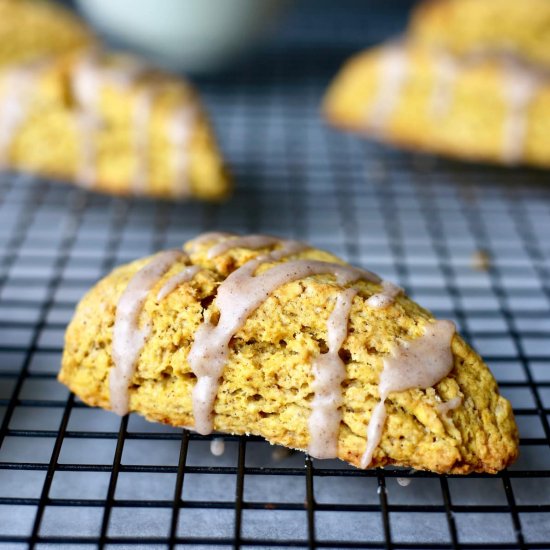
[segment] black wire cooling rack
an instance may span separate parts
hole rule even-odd
[[[0,185],[0,548],[247,548],[512,549],[550,548],[550,177],[544,172],[490,169],[398,153],[325,128],[318,116],[319,98],[331,74],[351,50],[348,46],[314,48],[294,39],[220,79],[203,79],[202,88],[238,184],[235,198],[225,205],[177,204],[110,198],[27,176],[3,173]],[[521,433],[521,456],[515,465],[496,476],[474,475],[465,478],[394,469],[360,471],[337,461],[316,461],[300,453],[276,457],[271,446],[257,438],[225,437],[225,452],[220,458],[209,453],[210,438],[146,422],[135,415],[123,418],[84,406],[55,380],[62,350],[64,329],[80,296],[101,276],[118,264],[166,247],[177,246],[202,230],[273,233],[307,240],[398,282],[439,317],[454,319],[464,336],[484,355],[506,396],[512,401]]]

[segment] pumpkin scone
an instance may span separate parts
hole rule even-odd
[[[333,255],[298,242],[258,235],[206,234],[186,244],[183,250],[170,250],[120,267],[97,284],[82,300],[68,328],[59,380],[89,405],[110,409],[119,414],[135,411],[152,420],[192,429],[204,435],[216,431],[234,434],[258,434],[273,443],[304,450],[319,458],[337,457],[359,467],[375,467],[393,464],[445,473],[498,472],[518,456],[518,435],[510,403],[499,394],[497,384],[481,358],[461,339],[451,321],[438,320],[404,295],[400,288],[367,271],[349,266]]]
[[[550,143],[546,137],[550,131],[550,68],[535,53],[540,47],[547,55],[550,50],[550,33],[537,33],[537,48],[521,41],[524,29],[518,24],[516,35],[507,46],[505,29],[517,24],[511,12],[521,11],[527,18],[525,6],[541,2],[528,0],[509,12],[498,2],[491,0],[443,0],[420,5],[408,31],[402,39],[373,48],[359,54],[346,63],[331,85],[324,100],[323,110],[328,121],[338,127],[358,132],[409,149],[432,152],[462,159],[508,165],[526,164],[541,167],[550,167]],[[497,11],[500,16],[493,21],[489,13]],[[531,21],[534,26],[536,10],[532,10]],[[509,22],[498,31],[503,20]],[[550,14],[550,6],[541,12]],[[463,27],[471,28],[471,35]]]
[[[38,43],[30,60],[23,62],[0,63],[0,166],[51,176],[72,182],[87,189],[122,195],[138,195],[177,199],[191,197],[209,200],[225,199],[231,189],[231,184],[209,122],[197,94],[188,82],[149,66],[137,57],[103,51],[92,41],[83,49],[78,41],[74,46],[66,39],[57,49],[44,47],[40,56]],[[5,4],[24,5],[31,11],[38,2],[27,0],[0,0],[0,9]],[[68,28],[73,20],[72,15],[60,19]],[[15,61],[18,55],[6,56],[9,61]],[[75,20],[73,34],[81,25]],[[21,35],[29,30],[21,27]],[[48,10],[49,4],[39,9]]]

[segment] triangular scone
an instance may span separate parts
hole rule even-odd
[[[11,64],[29,62],[36,59],[65,53],[87,47],[94,43],[95,39],[90,31],[82,21],[56,3],[39,0],[0,0],[0,67]]]
[[[273,443],[310,451],[313,456],[339,458],[357,466],[399,465],[443,473],[496,472],[511,463],[517,455],[518,435],[510,403],[499,394],[497,384],[481,358],[455,332],[451,322],[434,320],[430,314],[401,293],[401,289],[367,272],[347,265],[333,255],[296,242],[261,236],[238,237],[226,234],[207,234],[185,245],[188,254],[169,250],[118,268],[99,283],[83,298],[67,331],[60,380],[88,404],[114,410],[121,414],[134,410],[149,419],[208,433],[211,429],[232,434],[258,434]],[[420,389],[387,390],[404,383]],[[365,457],[369,441],[372,460]],[[421,388],[431,378],[434,387]],[[385,404],[379,397],[388,392]]]
[[[535,64],[550,67],[550,2],[543,0],[427,0],[419,4],[413,11],[408,36],[416,42],[428,47],[443,49],[454,55],[462,56],[501,53],[521,57]]]
[[[23,170],[67,180],[89,189],[123,195],[140,195],[167,198],[194,197],[209,200],[221,200],[230,193],[231,185],[212,130],[197,94],[185,80],[151,68],[138,58],[101,51],[82,23],[61,8],[44,2],[24,0],[0,0],[0,59],[0,167]]]
[[[550,135],[550,74],[519,59],[487,56],[474,56],[468,59],[456,58],[442,51],[435,51],[413,42],[394,42],[370,49],[352,58],[335,78],[326,95],[323,108],[326,118],[334,125],[414,150],[428,151],[473,161],[485,161],[510,165],[527,164],[550,168],[550,143],[546,136]]]
[[[214,136],[197,95],[187,82],[152,69],[136,58],[92,50],[43,62],[39,67],[16,66],[0,73],[0,113],[11,124],[4,128],[0,156],[7,166],[70,180],[86,188],[117,194],[142,195],[179,198],[190,196],[206,199],[222,199],[229,193],[230,185]],[[9,104],[16,104],[16,110],[10,110]],[[18,85],[18,96],[13,95]]]

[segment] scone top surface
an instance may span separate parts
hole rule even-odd
[[[329,253],[275,239],[262,241],[238,241],[228,234],[200,238],[185,245],[189,256],[172,251],[122,266],[97,284],[82,300],[67,332],[60,380],[87,403],[113,409],[112,373],[122,366],[113,359],[114,349],[131,349],[136,358],[125,388],[128,410],[139,412],[149,419],[209,431],[195,421],[207,417],[209,395],[213,393],[211,427],[224,433],[257,433],[272,442],[312,451],[320,440],[329,445],[334,432],[334,455],[357,466],[396,464],[439,472],[498,471],[510,463],[517,455],[517,433],[510,404],[499,395],[495,381],[480,357],[451,330],[394,288],[367,272],[359,272]],[[446,330],[440,349],[450,357],[447,374],[429,387],[390,392],[384,402],[380,386],[391,357],[414,352],[438,326]],[[233,321],[230,315],[252,301],[247,269],[255,286],[272,278],[275,269],[282,273],[296,272],[307,264],[318,268],[314,274],[290,276],[286,282],[269,290],[231,335],[225,347],[212,344]],[[375,408],[387,415],[378,434],[371,428]],[[372,441],[381,436],[372,452],[372,460],[365,463],[368,426]],[[225,352],[224,360],[201,363],[200,356],[217,351]],[[126,322],[136,311],[137,331],[127,330],[131,325]],[[134,310],[137,287],[141,287],[142,306]],[[120,347],[120,342],[141,340],[138,346]],[[221,365],[218,379],[209,369],[216,364]],[[198,345],[206,334],[210,347]],[[237,303],[230,302],[232,293],[240,297]],[[124,376],[115,376],[119,388]],[[429,361],[417,364],[424,369]]]

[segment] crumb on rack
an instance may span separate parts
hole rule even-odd
[[[289,449],[281,446],[275,446],[275,447],[272,451],[271,456],[273,461],[278,462],[279,462],[289,457],[292,453],[293,452]]]
[[[476,270],[481,271],[488,271],[491,266],[491,257],[488,251],[482,249],[478,249],[472,254],[471,259],[471,267]]]

